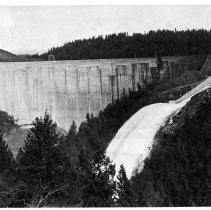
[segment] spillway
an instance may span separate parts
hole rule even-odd
[[[178,113],[179,110],[186,105],[186,103],[190,100],[192,96],[206,89],[211,87],[211,77],[207,79],[195,88],[176,101],[171,101],[171,103],[158,103],[147,106],[142,108],[129,119],[119,130],[114,138],[109,145],[107,149],[106,153],[110,158],[116,165],[116,170],[118,171],[121,164],[123,164],[128,178],[134,175],[135,168],[139,173],[143,169],[144,163],[145,158],[149,156],[154,141],[154,137],[157,132],[167,121],[170,117]]]

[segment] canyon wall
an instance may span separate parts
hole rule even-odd
[[[137,83],[142,87],[147,84],[154,83],[161,83],[166,81],[171,78],[178,76],[186,70],[199,70],[203,64],[206,56],[201,55],[199,56],[189,56],[163,57],[164,65],[163,70],[159,71],[156,68],[156,62],[155,58],[114,59],[66,61],[50,61],[28,62],[8,62],[0,63],[0,109],[7,112],[15,117],[20,125],[25,124],[29,124],[38,116],[43,116],[46,108],[60,128],[68,130],[73,120],[78,124],[85,119],[87,112],[93,113],[95,115],[113,101],[121,97],[123,93],[128,94],[128,89],[137,90]]]

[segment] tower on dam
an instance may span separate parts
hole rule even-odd
[[[48,61],[55,61],[55,56],[51,54],[49,55],[48,56]]]
[[[129,89],[137,90],[137,83],[142,87],[146,84],[152,84],[162,83],[171,78],[179,76],[186,70],[197,70],[201,68],[206,56],[198,55],[196,56],[163,57],[164,65],[163,69],[159,70],[156,67],[156,62],[155,58],[114,59],[62,61],[16,62],[8,62],[0,63],[0,109],[7,112],[18,120],[18,124],[30,124],[38,116],[42,116],[46,109],[61,128],[68,130],[73,120],[78,124],[85,119],[87,112],[97,115],[99,111],[106,107],[110,103],[121,97],[123,92],[127,94]]]

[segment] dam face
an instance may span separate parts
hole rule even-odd
[[[195,70],[200,68],[204,62],[205,56],[187,56],[185,57],[163,57],[164,65],[163,70],[159,71],[156,68],[156,62],[155,58],[120,59],[100,60],[61,61],[18,62],[8,62],[0,63],[0,109],[7,112],[18,120],[18,124],[31,124],[35,117],[43,116],[46,108],[60,128],[68,130],[73,120],[75,120],[78,126],[85,118],[87,111],[95,115],[113,101],[121,97],[123,92],[128,93],[128,89],[136,90],[138,83],[142,88],[144,84],[157,83],[161,83],[166,81],[181,74],[186,70]]]

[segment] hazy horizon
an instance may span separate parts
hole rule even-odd
[[[147,32],[150,30],[166,29],[173,30],[176,28],[177,30],[198,29],[205,29],[209,30],[211,27],[211,6],[204,5],[202,6],[174,6],[169,6],[24,6],[0,7],[0,16],[1,20],[0,25],[1,32],[0,49],[6,50],[14,54],[39,53],[45,52],[50,48],[60,46],[67,42],[79,39],[89,38],[95,36],[124,32],[133,33],[142,33]]]

